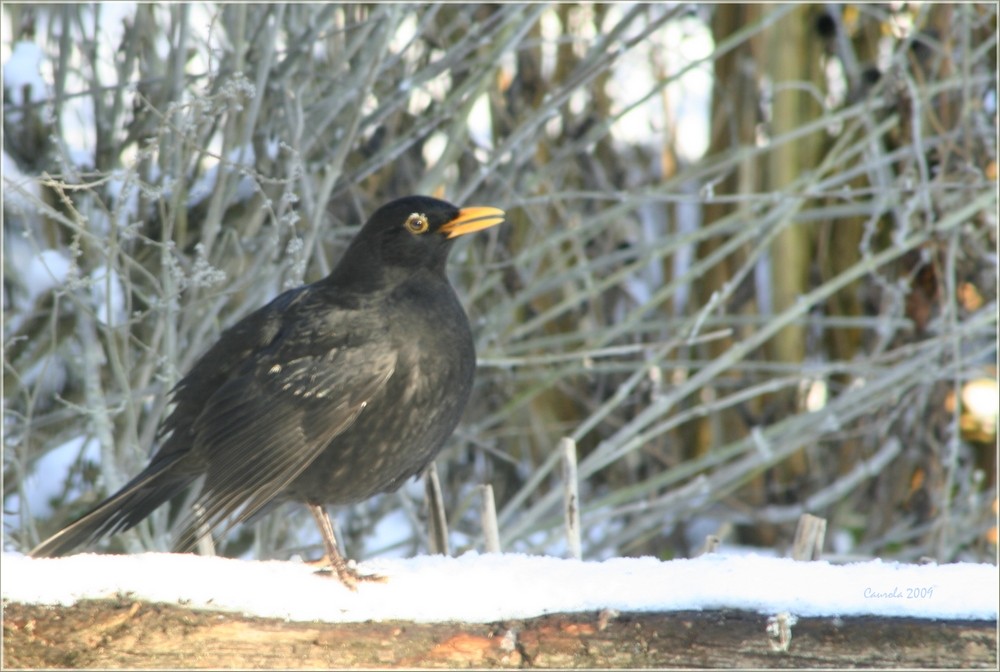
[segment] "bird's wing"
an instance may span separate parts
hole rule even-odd
[[[345,430],[391,377],[396,367],[396,353],[379,349],[375,343],[341,347],[288,359],[264,359],[242,368],[241,375],[231,378],[212,395],[193,425],[193,435],[207,463],[205,480],[188,523],[188,537],[177,545],[188,549],[202,536],[235,514],[226,529],[251,517],[276,497],[294,479],[312,463],[333,438]]]

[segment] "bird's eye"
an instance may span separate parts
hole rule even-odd
[[[408,231],[414,234],[421,234],[427,231],[429,227],[429,223],[427,217],[423,214],[414,213],[409,215],[405,223],[405,226]]]

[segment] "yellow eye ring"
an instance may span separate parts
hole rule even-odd
[[[414,234],[421,234],[426,232],[429,228],[429,223],[427,218],[424,214],[414,213],[408,216],[404,225],[408,231]]]

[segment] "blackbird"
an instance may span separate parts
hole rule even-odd
[[[172,391],[174,408],[158,430],[159,448],[144,471],[88,513],[30,551],[33,557],[59,556],[111,534],[132,528],[161,505],[204,478],[176,548],[191,551],[198,540],[227,522],[226,530],[285,500],[305,503],[319,525],[328,561],[342,582],[353,589],[358,581],[381,578],[358,573],[337,550],[332,525],[324,506],[354,503],[397,488],[428,466],[456,427],[471,392],[475,366],[474,346],[468,319],[446,275],[446,260],[457,237],[502,223],[504,211],[490,207],[459,208],[439,199],[410,195],[376,209],[327,278],[285,292],[223,332]]]

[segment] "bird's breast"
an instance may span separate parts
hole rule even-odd
[[[474,343],[466,315],[450,286],[446,285],[433,295],[412,290],[396,294],[382,304],[385,318],[382,339],[396,351],[396,365],[385,385],[370,401],[349,428],[333,439],[311,468],[306,470],[293,488],[298,499],[334,504],[360,501],[380,492],[395,490],[407,479],[423,470],[435,457],[459,422],[471,392],[475,367]]]

